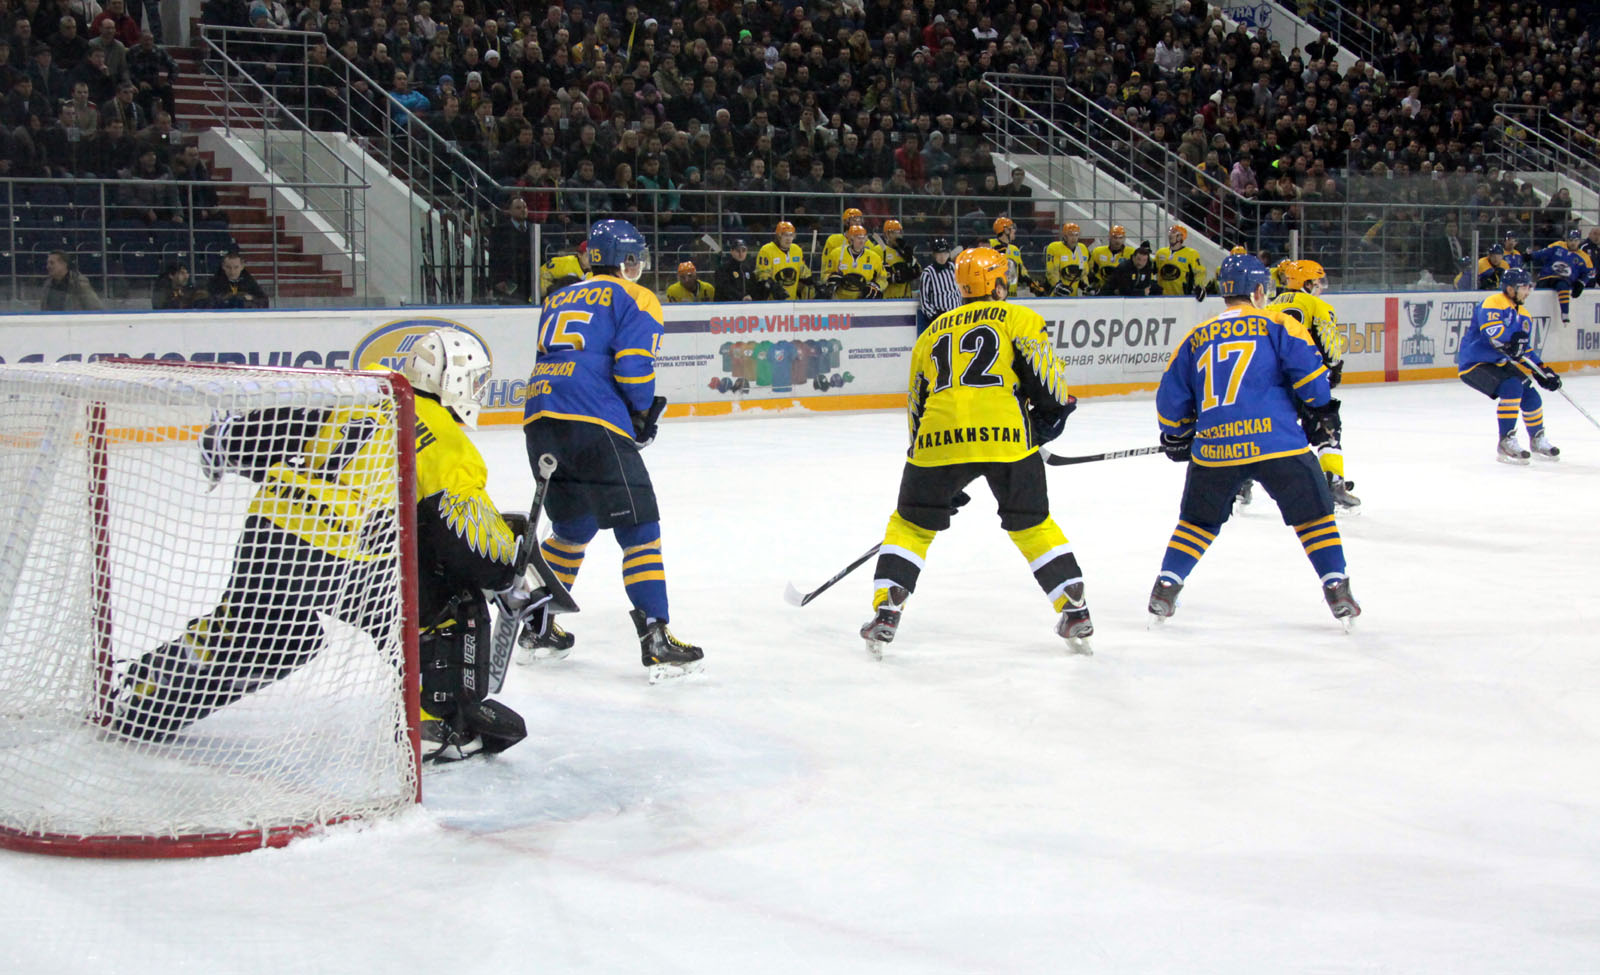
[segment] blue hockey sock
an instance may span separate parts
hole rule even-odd
[[[1532,391],[1520,379],[1508,379],[1501,383],[1498,390],[1497,415],[1499,434],[1502,439],[1515,431],[1520,409],[1526,391]]]
[[[1537,436],[1543,429],[1542,397],[1536,387],[1528,386],[1523,394],[1520,405],[1523,420],[1530,438]]]
[[[1169,542],[1162,562],[1161,575],[1166,576],[1181,584],[1207,550],[1221,529],[1220,525],[1197,524],[1180,519]]]
[[[650,619],[669,623],[668,601],[662,555],[659,521],[615,528],[615,535],[623,550],[622,572],[625,588],[632,604]]]
[[[1325,583],[1336,578],[1343,578],[1346,573],[1346,563],[1341,539],[1334,515],[1330,514],[1325,517],[1294,526],[1297,535],[1320,580]]]
[[[552,535],[541,544],[541,554],[554,573],[570,590],[581,567],[587,545],[597,532],[597,522],[591,514],[569,521],[552,523]]]

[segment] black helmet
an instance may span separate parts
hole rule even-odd
[[[931,243],[930,248],[933,253],[937,253],[942,251],[947,252],[952,249],[948,238],[940,237],[933,239]]]

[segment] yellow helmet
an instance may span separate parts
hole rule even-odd
[[[844,227],[848,228],[852,223],[860,221],[863,215],[862,209],[854,208],[848,208],[843,211],[842,218],[842,223]]]
[[[1170,241],[1171,235],[1176,234],[1180,241],[1186,241],[1188,234],[1187,228],[1179,224],[1174,224],[1168,231]]]
[[[694,275],[697,271],[696,265],[691,261],[683,261],[677,267],[677,273],[679,276]]]
[[[1069,234],[1078,234],[1082,231],[1080,227],[1076,222],[1068,222],[1062,226],[1061,231],[1062,235]]]
[[[1291,263],[1289,267],[1285,269],[1285,280],[1288,287],[1294,290],[1303,290],[1306,285],[1312,282],[1326,277],[1326,271],[1320,263],[1310,260],[1300,260]]]
[[[1015,224],[1010,218],[1001,216],[995,219],[993,223],[993,233],[997,237],[1008,231],[1014,230]]]
[[[796,232],[793,223],[786,221],[781,221],[775,226],[774,235],[793,234]]]
[[[955,276],[961,294],[966,298],[990,298],[998,285],[1007,283],[1008,260],[994,249],[986,247],[974,247],[963,250],[955,261]]]
[[[1112,225],[1109,230],[1109,236],[1115,237],[1119,236],[1126,237],[1126,229],[1121,225]]]
[[[1242,245],[1236,245],[1230,249],[1230,255],[1239,256],[1248,254],[1248,249]]]
[[[845,241],[848,245],[859,241],[864,242],[867,235],[864,227],[859,223],[852,223],[844,233]]]
[[[899,233],[903,231],[903,226],[900,221],[893,219],[888,219],[883,226],[883,230],[885,234],[894,233]]]

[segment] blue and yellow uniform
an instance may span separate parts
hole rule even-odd
[[[1527,256],[1534,269],[1538,289],[1555,291],[1558,297],[1563,323],[1570,321],[1570,300],[1593,282],[1595,271],[1589,256],[1580,248],[1576,231],[1569,241],[1558,241]]]
[[[601,221],[590,233],[591,275],[586,281],[560,289],[543,301],[537,360],[528,385],[524,424],[529,460],[536,470],[541,455],[552,454],[558,462],[545,499],[553,534],[541,544],[541,553],[559,580],[570,588],[576,581],[588,543],[600,529],[612,529],[623,552],[622,575],[640,632],[669,618],[657,499],[638,448],[653,439],[655,418],[665,402],[656,396],[654,364],[664,329],[662,307],[653,292],[616,274],[624,260],[645,258],[643,238],[624,221]]]
[[[1474,312],[1470,326],[1464,331],[1456,356],[1459,377],[1466,385],[1497,401],[1497,427],[1501,442],[1514,438],[1519,412],[1531,440],[1539,438],[1544,431],[1541,395],[1530,379],[1529,372],[1513,363],[1518,358],[1543,366],[1538,353],[1530,347],[1533,324],[1521,305],[1507,292],[1516,290],[1513,285],[1484,299]],[[1509,278],[1526,282],[1526,270],[1519,269]]]
[[[1332,494],[1301,427],[1297,400],[1315,417],[1335,412],[1338,404],[1331,396],[1328,369],[1306,325],[1274,308],[1257,308],[1249,297],[1271,285],[1271,275],[1258,259],[1245,255],[1226,258],[1218,273],[1219,290],[1230,301],[1226,310],[1195,327],[1177,344],[1159,384],[1156,405],[1163,446],[1171,460],[1190,462],[1177,524],[1166,551],[1151,599],[1151,612],[1160,618],[1171,615],[1177,592],[1230,516],[1237,489],[1250,480],[1259,481],[1277,503],[1285,523],[1294,528],[1337,617],[1360,613],[1348,593],[1342,544],[1334,519]]]

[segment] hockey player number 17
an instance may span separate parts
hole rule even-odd
[[[986,326],[979,326],[966,332],[960,338],[960,350],[973,356],[960,376],[960,384],[973,389],[1002,384],[1002,379],[989,372],[999,354],[999,338],[994,330]],[[940,392],[952,386],[952,337],[947,332],[932,345],[931,355],[936,367],[936,381],[932,393]]]
[[[1197,369],[1204,374],[1204,393],[1202,409],[1207,410],[1221,406],[1230,406],[1235,402],[1244,376],[1248,369],[1255,350],[1255,343],[1251,341],[1240,341],[1208,346],[1197,364]],[[1236,355],[1240,361],[1232,368],[1228,376],[1226,394],[1219,404],[1215,391],[1214,374],[1224,360],[1233,359]]]

